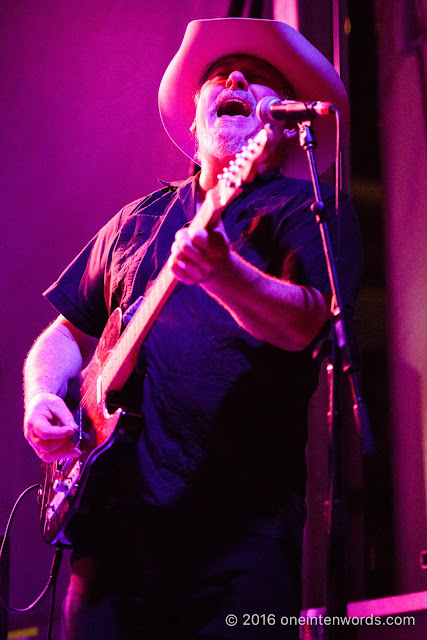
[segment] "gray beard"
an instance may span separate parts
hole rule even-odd
[[[260,128],[262,128],[262,124],[251,133],[246,134],[233,127],[220,129],[215,131],[209,130],[204,137],[202,144],[199,148],[198,153],[199,158],[208,156],[216,158],[220,160],[228,158],[237,154],[247,142],[249,138],[254,137]]]

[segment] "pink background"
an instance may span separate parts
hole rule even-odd
[[[2,230],[0,244],[0,321],[1,351],[0,374],[1,429],[0,464],[0,529],[4,526],[13,503],[20,491],[39,480],[39,461],[22,436],[21,374],[23,361],[35,337],[57,314],[40,295],[92,236],[122,205],[158,188],[158,179],[186,178],[190,163],[174,146],[161,126],[157,108],[157,88],[164,70],[179,45],[187,23],[190,19],[226,16],[229,0],[187,0],[158,2],[138,0],[41,0],[3,0],[0,7],[1,149],[0,157]],[[395,481],[397,530],[402,529],[398,551],[399,575],[407,574],[399,586],[406,590],[426,588],[426,572],[420,570],[416,551],[426,543],[426,483],[427,456],[426,423],[427,362],[425,344],[427,313],[425,298],[427,235],[425,220],[425,142],[422,111],[415,56],[403,55],[397,33],[405,0],[390,3],[377,1],[377,28],[382,49],[382,129],[392,141],[384,144],[384,191],[388,197],[386,219],[389,283],[387,301],[385,292],[367,287],[362,295],[364,339],[367,345],[385,342],[383,327],[376,314],[378,300],[382,310],[387,302],[392,320],[390,335],[399,347],[393,350],[391,403],[394,407],[395,432],[380,434],[384,441],[394,438],[395,467],[400,469]],[[19,513],[13,535],[11,578],[11,603],[24,606],[39,593],[47,578],[53,549],[45,546],[39,534],[37,503],[33,495]],[[371,124],[368,86],[362,86],[368,97],[363,104],[353,95],[353,117]],[[362,146],[368,166],[376,158],[365,130],[360,129],[353,146]],[[13,626],[24,626],[46,618],[47,602],[30,615],[13,619]],[[314,20],[311,10],[305,12],[305,23],[321,39],[323,11]],[[367,181],[360,187],[366,200],[378,197],[377,188]],[[372,255],[380,250],[365,233],[368,271]],[[374,392],[386,395],[384,383],[379,380]],[[59,599],[68,574],[62,569]],[[377,219],[366,222],[369,230],[381,224]],[[413,124],[415,105],[419,108],[416,129]],[[300,0],[298,4],[310,7],[312,0]],[[403,256],[420,258],[416,264]]]

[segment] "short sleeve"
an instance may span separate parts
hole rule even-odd
[[[51,286],[43,294],[54,307],[75,326],[89,335],[99,338],[108,319],[109,311],[106,299],[108,265],[111,258],[111,252],[117,236],[124,210],[121,210],[116,216],[109,221],[87,245]]]

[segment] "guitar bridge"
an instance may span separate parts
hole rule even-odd
[[[56,495],[46,507],[46,516],[48,520],[52,519],[66,500],[69,494],[73,492],[77,488],[79,479],[81,474],[82,463],[81,461],[77,461],[66,478],[62,480],[55,480],[52,488]]]

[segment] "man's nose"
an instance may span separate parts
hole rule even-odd
[[[231,72],[226,82],[226,87],[229,89],[242,89],[247,91],[248,87],[248,83],[243,73],[239,71],[235,70],[235,71]]]

